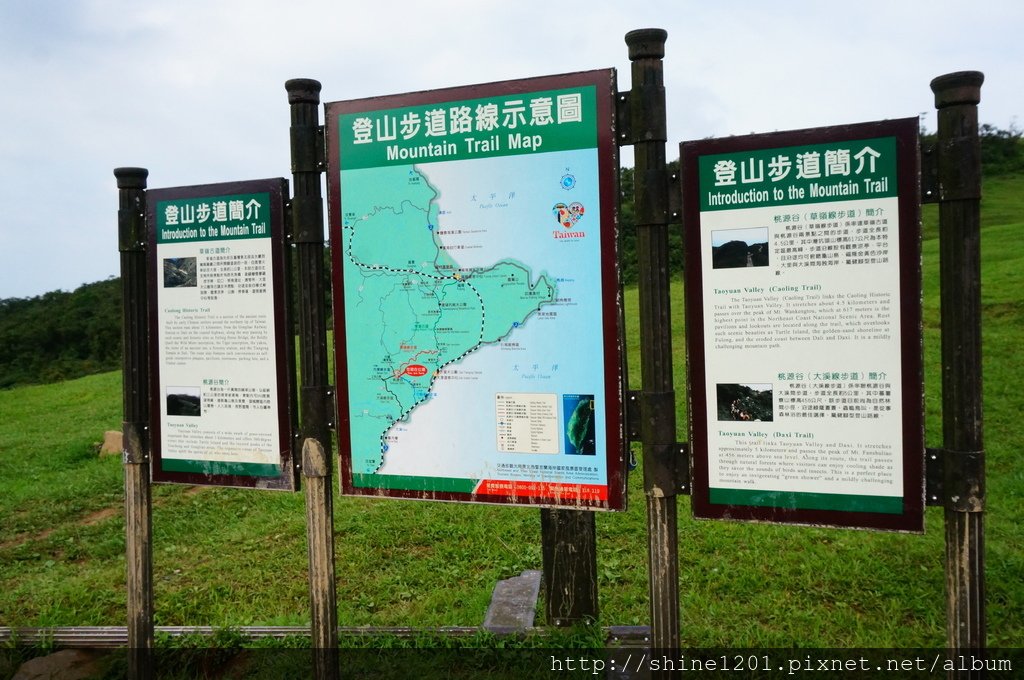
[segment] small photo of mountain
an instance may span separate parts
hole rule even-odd
[[[167,412],[168,416],[184,416],[197,417],[201,416],[201,388],[197,387],[168,387],[166,393]]]
[[[198,282],[197,271],[197,257],[183,257],[181,258],[165,258],[163,261],[163,279],[165,288],[196,287]]]
[[[736,421],[769,422],[773,421],[773,384],[730,384],[716,384],[717,400],[717,416],[719,421]]]
[[[713,269],[756,267],[769,266],[768,227],[760,228],[737,229],[712,231],[712,265]]]

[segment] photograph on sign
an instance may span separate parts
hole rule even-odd
[[[297,482],[291,454],[292,421],[295,411],[292,401],[290,356],[292,344],[286,301],[287,270],[284,254],[283,206],[288,184],[283,178],[152,190],[147,195],[150,249],[151,425],[153,457],[152,481],[294,490]]]
[[[694,516],[911,531],[923,531],[924,460],[918,159],[917,118],[682,143],[687,344],[693,481],[692,504]]]
[[[616,259],[617,146],[612,136],[615,84],[613,71],[604,70],[327,104],[328,174],[342,490],[344,494],[619,510],[624,504],[621,300]]]

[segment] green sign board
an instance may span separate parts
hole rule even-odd
[[[271,194],[263,193],[192,198],[171,198],[160,201],[156,208],[156,242],[160,244],[169,243],[222,241],[249,238],[270,238]]]
[[[151,261],[151,336],[153,340],[151,414],[154,481],[294,490],[296,482],[291,450],[294,410],[292,402],[291,334],[286,301],[287,267],[284,255],[283,207],[288,185],[283,178],[152,190],[147,195]]]
[[[694,512],[696,516],[917,531],[923,530],[923,439],[917,119],[683,143],[681,147],[684,186],[687,318]]]
[[[535,154],[596,148],[598,131],[593,124],[597,115],[597,87],[588,86],[549,91],[504,94],[464,100],[340,114],[338,120],[340,150],[347,169],[471,159],[485,157]]]
[[[699,160],[699,171],[702,181],[700,204],[702,211],[725,210],[771,206],[801,205],[864,198],[896,197],[896,149],[894,137],[881,138],[701,156]]]

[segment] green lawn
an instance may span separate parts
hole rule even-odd
[[[925,536],[692,520],[687,497],[679,498],[681,632],[685,646],[776,647],[943,647],[945,623],[942,511],[929,508]],[[110,373],[58,384],[0,391],[0,595],[0,626],[124,625],[125,615],[122,469],[118,457],[97,458],[94,448],[104,430],[120,428],[120,373]],[[471,626],[481,624],[495,581],[541,566],[538,510],[336,497],[335,514],[339,623],[344,626]],[[153,493],[155,616],[158,625],[301,625],[309,622],[303,495],[161,485]],[[986,553],[989,645],[1024,647],[1024,466],[1019,462],[1022,365],[1019,352],[1022,329],[1024,178],[999,178],[985,183],[983,269],[985,405],[988,490]],[[601,623],[610,626],[648,623],[644,502],[639,471],[630,476],[629,511],[597,515]],[[937,212],[931,205],[925,210],[924,273],[927,445],[941,446]],[[685,372],[681,283],[673,286],[674,351],[680,438],[685,438]],[[626,294],[632,384],[639,385],[635,289]]]

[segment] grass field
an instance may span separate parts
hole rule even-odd
[[[945,641],[942,511],[929,508],[925,535],[695,521],[683,496],[679,510],[681,631],[684,646],[775,647],[940,647]],[[0,626],[124,625],[125,615],[122,469],[119,457],[98,458],[94,448],[104,430],[120,428],[120,373],[110,373],[52,385],[0,391],[0,606]],[[335,498],[338,619],[341,626],[470,626],[481,624],[495,581],[541,566],[538,510],[365,499]],[[158,485],[153,495],[155,617],[158,625],[301,625],[309,623],[303,495]],[[986,516],[988,632],[991,647],[1024,647],[1024,466],[1019,459],[1024,372],[1019,352],[1023,329],[1024,177],[986,181],[983,209],[983,285],[988,512]],[[638,470],[630,476],[629,511],[597,516],[601,625],[647,624],[648,618],[644,503]],[[937,219],[934,205],[926,209],[923,251],[927,445],[941,446]],[[673,285],[675,367],[681,440],[685,438],[682,286]],[[638,385],[636,290],[627,291],[631,382]]]

